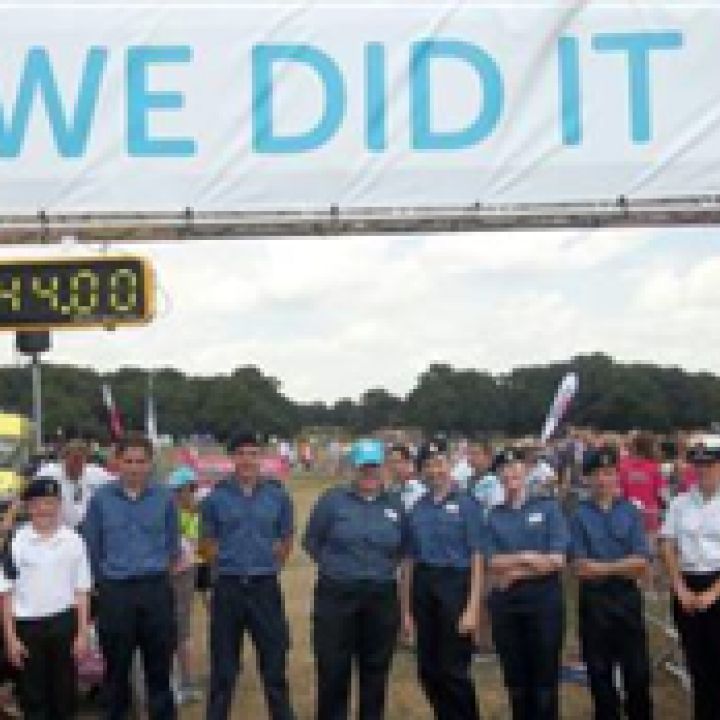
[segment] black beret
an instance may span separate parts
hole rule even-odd
[[[720,462],[720,438],[713,436],[706,436],[697,443],[693,445],[688,449],[687,458],[690,463],[700,465]]]
[[[48,476],[40,476],[30,480],[23,493],[23,500],[28,501],[36,498],[51,497],[60,498],[61,494],[60,486],[58,482],[55,478]]]
[[[589,474],[601,468],[605,468],[616,467],[618,463],[618,454],[616,448],[609,446],[587,450],[583,455],[583,474]]]
[[[521,448],[504,448],[495,455],[492,466],[493,471],[496,471],[500,469],[504,466],[516,462],[523,462],[527,460],[527,453]]]
[[[259,447],[263,444],[261,438],[258,434],[251,431],[244,430],[236,433],[230,439],[227,446],[227,450],[231,453],[236,451],[239,447],[246,446]]]

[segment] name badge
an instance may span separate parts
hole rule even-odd
[[[390,508],[386,508],[388,509],[385,509],[385,516],[394,522],[397,522],[399,518],[398,513],[394,510]]]
[[[543,513],[539,512],[534,512],[536,513],[531,513],[528,517],[528,523],[534,525],[542,523],[544,518]]]
[[[445,509],[447,513],[454,514],[459,514],[460,510],[460,508],[458,504],[454,503],[449,503],[445,505]]]

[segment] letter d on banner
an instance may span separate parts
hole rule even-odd
[[[292,44],[259,44],[253,50],[252,58],[253,88],[253,147],[256,152],[270,154],[283,154],[298,153],[318,148],[330,139],[340,127],[345,111],[345,89],[341,73],[335,62],[323,52],[310,45]],[[322,81],[325,94],[325,102],[322,114],[315,127],[298,134],[279,136],[275,133],[273,118],[273,66],[276,62],[301,63],[310,67]]]
[[[411,89],[412,147],[417,150],[460,150],[481,142],[493,132],[501,116],[504,102],[504,88],[502,76],[497,65],[491,56],[478,46],[466,42],[454,40],[432,40],[415,43],[412,48],[411,63]],[[459,130],[441,132],[431,129],[432,99],[430,73],[431,61],[437,58],[460,60],[473,68],[481,83],[483,90],[483,106],[471,124]]]

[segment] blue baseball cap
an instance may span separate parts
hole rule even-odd
[[[355,468],[372,465],[378,466],[383,464],[385,458],[384,445],[381,441],[372,439],[362,439],[353,443],[350,453],[350,461]]]
[[[168,481],[168,487],[174,490],[178,490],[197,484],[197,475],[194,469],[188,466],[178,466],[169,476]]]

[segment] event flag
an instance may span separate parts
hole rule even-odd
[[[123,436],[123,431],[122,420],[119,410],[115,404],[109,384],[105,383],[102,386],[102,393],[103,399],[108,415],[111,439],[115,440]]]
[[[564,377],[556,393],[554,400],[544,424],[541,435],[541,442],[545,444],[555,432],[566,415],[570,405],[578,390],[579,386],[579,378],[577,373],[571,372]]]

